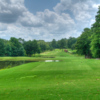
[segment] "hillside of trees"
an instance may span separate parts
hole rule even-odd
[[[89,29],[90,28],[85,28],[80,36],[80,37],[77,38],[77,41],[75,45],[76,49],[78,54],[85,55],[86,58],[92,58],[90,57],[96,58],[100,58],[100,6],[98,9],[97,15],[95,17],[95,21],[91,28]]]
[[[24,39],[20,38],[18,39],[14,37],[11,37],[10,40],[0,39],[0,56],[32,56],[34,53],[34,56],[37,52],[38,54],[47,50],[53,50],[57,48],[61,49],[68,48],[74,49],[75,48],[75,44],[77,40],[76,38],[72,37],[71,37],[68,39],[64,38],[66,39],[62,39],[57,41],[54,39],[50,42],[46,42],[43,40],[33,40],[25,41]]]

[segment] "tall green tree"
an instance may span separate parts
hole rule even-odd
[[[51,44],[54,49],[58,46],[56,46],[57,44],[55,39],[53,39],[51,43]]]
[[[92,30],[93,34],[91,40],[91,50],[93,57],[100,58],[100,5],[97,13],[97,14],[95,18],[96,21],[95,22],[92,26]]]
[[[27,40],[24,44],[24,47],[26,51],[26,53],[28,56],[32,56],[33,53],[35,56],[35,53],[39,53],[40,52],[38,46],[37,41],[35,40],[31,41],[30,39],[28,42]]]
[[[61,39],[59,42],[58,40],[59,48],[63,50],[65,47],[66,49],[66,39]]]
[[[90,44],[91,40],[90,42],[91,33],[92,34],[90,29],[89,28],[85,28],[80,37],[78,37],[77,41],[75,46],[78,54],[85,55],[85,57],[91,57]]]
[[[12,51],[11,44],[10,43],[6,43],[5,46],[5,56],[11,56],[12,55]]]
[[[12,52],[12,56],[24,56],[25,55],[25,51],[23,46],[19,41],[17,38],[13,37],[11,37],[10,40]]]
[[[46,51],[48,47],[48,46],[44,40],[39,40],[38,43],[39,47],[40,47],[42,52]]]
[[[39,49],[38,44],[36,40],[34,40],[33,39],[32,44],[33,51],[34,57],[35,55],[38,51]]]
[[[73,49],[74,44],[76,43],[77,39],[73,37],[69,37],[69,39],[67,41],[67,47]],[[73,45],[73,46],[72,47],[72,45]]]
[[[3,39],[0,39],[0,56],[5,56],[5,43]]]
[[[33,54],[33,50],[32,45],[33,45],[31,40],[27,41],[24,43],[24,46],[27,56],[31,56]]]

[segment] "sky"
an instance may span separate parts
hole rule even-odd
[[[39,40],[52,41],[52,39],[61,40],[59,39],[73,37],[78,37],[86,27],[90,28],[93,23],[95,22],[95,17],[97,13],[99,4],[100,4],[100,0],[0,0],[0,38],[1,38],[9,40],[10,38],[11,37],[22,38],[26,40],[32,40],[34,39]]]

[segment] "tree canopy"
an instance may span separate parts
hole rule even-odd
[[[96,22],[92,25],[92,31],[93,29],[92,33],[93,31],[91,42],[91,50],[93,57],[100,58],[100,6],[96,16],[96,20],[95,18]]]
[[[91,33],[92,34],[90,29],[89,28],[85,28],[80,37],[78,37],[76,44],[76,49],[78,54],[85,55],[86,58],[86,56],[91,57],[90,44],[91,40],[90,42]]]
[[[96,58],[100,58],[100,6],[99,6],[97,14],[95,17],[95,21],[91,28],[92,29],[86,28],[85,28],[81,35],[81,36],[78,37],[75,47],[76,47],[77,51],[78,54],[82,54],[86,56],[91,56]]]

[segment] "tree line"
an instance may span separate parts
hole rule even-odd
[[[71,37],[68,39],[65,38],[57,41],[54,39],[50,42],[46,42],[43,40],[31,40],[25,41],[24,39],[20,38],[11,37],[10,40],[0,39],[0,56],[31,56],[36,54],[36,53],[40,54],[40,53],[45,51],[48,50],[53,50],[57,48],[60,49],[69,48],[73,49],[75,48],[75,44],[77,39],[73,37]]]
[[[86,58],[91,58],[92,57],[96,58],[100,58],[100,6],[98,9],[97,15],[95,17],[95,22],[93,23],[91,28],[85,28],[82,33],[77,39],[77,41],[75,45],[76,49],[78,54],[85,55]]]

